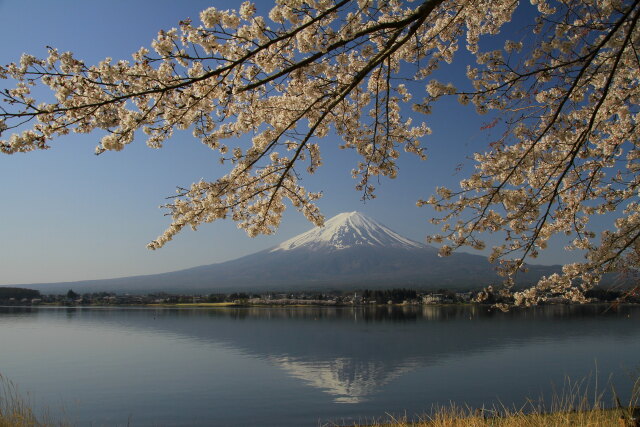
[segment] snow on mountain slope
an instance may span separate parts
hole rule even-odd
[[[313,250],[326,249],[338,250],[356,247],[384,247],[414,249],[427,247],[427,245],[416,242],[401,236],[373,219],[356,211],[347,213],[341,213],[328,220],[323,227],[318,227],[294,237],[273,248],[270,252],[285,251],[301,248]]]

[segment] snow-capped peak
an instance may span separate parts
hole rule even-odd
[[[325,222],[324,227],[317,227],[290,239],[273,248],[271,252],[283,250],[290,250],[300,248],[313,249],[333,249],[338,250],[347,248],[368,246],[405,248],[409,249],[426,247],[426,245],[416,242],[401,236],[373,219],[355,211],[337,215]]]

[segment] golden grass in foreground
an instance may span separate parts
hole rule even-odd
[[[460,409],[448,409],[412,422],[403,419],[386,422],[368,424],[368,426],[383,427],[537,427],[568,426],[585,427],[592,426],[633,427],[640,426],[638,422],[628,415],[629,411],[618,409],[607,410],[599,409],[572,413],[528,414],[521,412],[507,413],[497,417],[491,416],[472,415],[467,411]]]
[[[405,417],[399,419],[390,416],[385,420],[363,424],[372,427],[551,427],[555,426],[598,427],[640,427],[640,409],[637,405],[640,398],[640,376],[634,384],[629,401],[622,404],[612,387],[614,408],[606,409],[602,401],[602,393],[593,395],[590,400],[584,381],[575,383],[567,380],[563,393],[554,397],[548,410],[543,403],[537,404],[531,400],[525,407],[519,409],[503,407],[480,410],[453,405],[449,407],[436,407],[430,414],[409,419]]]
[[[13,383],[5,379],[0,373],[0,427],[38,427],[67,426],[67,424],[62,422],[54,422],[50,421],[48,416],[44,415],[40,417],[36,416],[29,402],[22,397]]]

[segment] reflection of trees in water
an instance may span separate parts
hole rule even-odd
[[[440,320],[497,319],[502,320],[513,319],[528,320],[526,319],[550,320],[588,318],[592,319],[596,316],[604,318],[624,317],[634,312],[636,306],[630,305],[611,306],[603,304],[591,305],[552,305],[527,308],[514,308],[508,312],[504,313],[487,305],[453,305],[449,306],[427,305],[399,305],[364,307],[245,307],[222,308],[210,310],[188,309],[184,310],[160,309],[158,313],[171,313],[171,315],[192,317],[205,316],[218,318],[223,317],[235,319],[273,320],[278,319],[344,321],[382,323],[386,322],[407,323],[429,320]]]
[[[559,306],[515,309],[507,313],[491,310],[486,306],[394,306],[349,308],[331,307],[264,307],[209,309],[65,309],[3,308],[1,313],[58,319],[74,315],[74,322],[86,322],[119,328],[132,328],[171,334],[211,344],[228,346],[247,355],[268,361],[280,367],[290,375],[333,396],[337,402],[359,402],[374,394],[384,385],[414,369],[434,365],[452,357],[497,350],[501,348],[539,342],[572,340],[587,337],[640,338],[637,326],[640,315],[640,306],[621,306],[616,310],[606,310],[606,306]]]

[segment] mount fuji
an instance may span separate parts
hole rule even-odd
[[[168,273],[89,281],[28,285],[45,293],[62,292],[71,288],[80,292],[103,291],[130,292],[200,292],[204,293],[243,291],[281,291],[364,288],[392,288],[396,287],[469,289],[482,287],[499,280],[492,265],[482,256],[460,253],[441,258],[436,248],[404,237],[362,213],[350,212],[337,215],[327,221],[323,227],[317,227],[283,242],[272,248],[226,262],[201,266]],[[530,266],[529,272],[521,277],[523,284],[531,283],[542,275],[558,271],[558,267]]]
[[[348,213],[341,213],[328,220],[323,227],[317,227],[286,241],[270,250],[270,252],[298,250],[329,251],[361,247],[379,247],[413,249],[428,247],[403,237],[371,218],[355,211]]]

